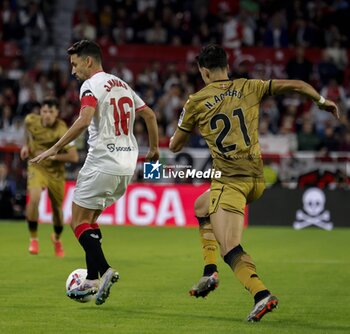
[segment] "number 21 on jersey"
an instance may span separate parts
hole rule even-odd
[[[217,114],[211,118],[210,122],[210,126],[211,130],[216,130],[218,127],[218,123],[222,122],[224,126],[223,127],[216,139],[216,145],[220,151],[224,154],[237,149],[237,144],[233,143],[224,147],[223,143],[230,130],[231,132],[232,127],[230,119],[226,114]],[[245,145],[248,146],[251,144],[250,138],[248,134],[247,128],[245,123],[243,110],[241,108],[232,110],[232,117],[238,117],[239,121],[240,128],[244,141]]]
[[[124,96],[117,100],[117,102],[115,98],[111,98],[110,100],[110,104],[113,108],[114,123],[115,129],[115,133],[116,137],[121,135],[121,130],[126,135],[128,135],[129,129],[130,112],[131,112],[133,105],[133,100],[128,97]]]

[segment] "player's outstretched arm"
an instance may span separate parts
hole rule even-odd
[[[149,140],[149,151],[146,156],[146,160],[148,161],[155,162],[159,160],[159,148],[158,131],[158,127],[155,114],[154,113],[152,109],[148,107],[144,108],[138,112],[140,116],[144,119],[147,128]]]
[[[79,160],[79,156],[76,147],[73,146],[69,148],[66,153],[59,153],[56,155],[49,157],[53,160],[63,162],[68,162],[77,163]]]
[[[332,100],[328,100],[323,97],[309,84],[303,81],[299,80],[272,80],[272,85],[271,90],[273,95],[277,95],[286,93],[291,92],[295,92],[305,96],[311,99],[317,104],[320,109],[327,111],[333,114],[335,118],[339,119],[340,117],[339,111],[337,106]]]
[[[173,136],[171,137],[169,147],[170,150],[175,153],[176,152],[180,151],[184,146],[188,140],[190,136],[190,133],[184,131],[179,128],[177,128]]]
[[[39,163],[39,162],[57,154],[61,149],[79,136],[90,124],[92,119],[95,112],[95,108],[88,106],[81,110],[78,118],[68,130],[61,138],[58,142],[49,149],[29,161],[32,163]]]

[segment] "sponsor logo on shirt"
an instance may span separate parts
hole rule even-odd
[[[111,143],[109,144],[107,144],[107,149],[111,152],[119,152],[121,151],[128,152],[135,150],[129,146],[116,146],[115,144]]]

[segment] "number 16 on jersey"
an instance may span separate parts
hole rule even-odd
[[[121,129],[125,135],[128,135],[129,129],[130,111],[128,110],[132,109],[133,105],[133,101],[128,97],[124,96],[124,97],[119,98],[117,102],[115,98],[110,98],[110,105],[112,105],[113,109],[114,122],[115,130],[115,135],[120,137],[121,133]]]

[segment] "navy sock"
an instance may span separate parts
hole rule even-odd
[[[59,226],[58,225],[54,225],[53,227],[55,235],[58,236],[60,236],[62,233],[63,229],[63,225]]]
[[[80,225],[75,229],[75,233],[80,243],[84,249],[86,254],[86,260],[87,268],[88,272],[87,279],[98,279],[98,272],[102,276],[107,270],[110,266],[105,258],[101,245],[99,236],[91,227],[89,223],[85,223]]]
[[[36,232],[38,229],[38,223],[37,221],[33,221],[27,220],[28,226],[29,231],[34,232]]]

